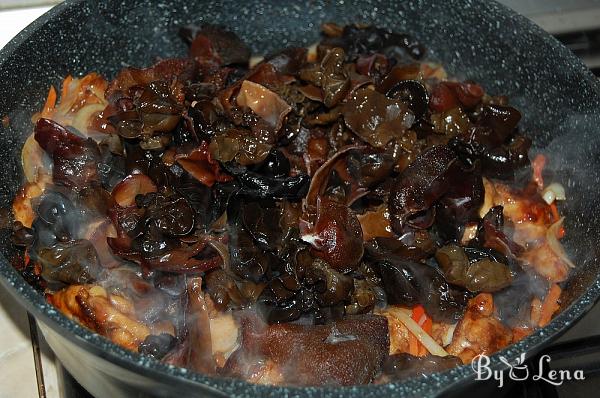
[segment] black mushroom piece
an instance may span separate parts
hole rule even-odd
[[[83,220],[82,214],[78,210],[76,206],[71,199],[61,192],[54,190],[49,190],[42,195],[36,210],[37,217],[34,221],[32,226],[35,234],[35,245],[41,247],[51,245],[58,241],[66,242],[74,239],[78,233]]]
[[[343,107],[343,114],[346,125],[363,140],[372,146],[378,148],[384,148],[390,141],[400,139],[406,130],[410,128],[415,121],[415,117],[406,104],[401,100],[387,98],[385,95],[373,90],[364,88],[355,91]]]
[[[177,126],[181,118],[183,108],[178,99],[178,92],[170,82],[162,80],[157,80],[142,86],[134,86],[122,97],[115,101],[116,113],[108,117],[109,122],[113,125],[120,136],[127,139],[142,138],[140,145],[143,149],[159,149],[164,147],[166,138],[161,137],[160,133],[171,131]]]
[[[334,201],[326,197],[321,197],[317,202],[317,215],[314,224],[307,227],[301,227],[302,239],[311,244],[311,253],[327,262],[333,268],[341,272],[346,273],[356,269],[364,253],[362,229],[359,220],[352,210],[345,205]]]
[[[193,231],[195,224],[195,212],[186,199],[176,194],[166,195],[162,193],[156,193],[152,192],[145,195],[138,195],[136,198],[136,203],[139,208],[145,208],[146,223],[153,223],[160,232],[173,237],[184,236]]]
[[[426,113],[429,107],[429,94],[425,86],[419,80],[397,80],[395,75],[390,72],[377,88],[378,91],[386,95],[388,98],[403,101],[413,113],[416,119],[422,118]]]
[[[482,258],[475,261],[470,261],[463,248],[453,244],[449,244],[437,250],[435,257],[447,281],[452,284],[463,287],[472,292],[496,292],[510,285],[512,281],[512,275],[510,269],[506,264],[487,258]]]
[[[167,333],[162,333],[158,335],[148,335],[143,342],[139,344],[138,351],[142,354],[147,355],[159,360],[161,359],[175,347],[177,342],[176,338],[172,335]]]
[[[377,237],[365,243],[365,250],[369,257],[375,260],[384,260],[393,256],[398,256],[398,257],[414,261],[418,261],[426,259],[432,256],[435,252],[436,248],[436,244],[430,232],[426,230],[411,230],[397,237]]]
[[[36,210],[38,216],[33,223],[31,233],[29,253],[32,260],[41,266],[41,276],[51,287],[59,287],[65,284],[78,284],[89,283],[95,280],[102,270],[96,250],[90,241],[79,238],[81,226],[85,224],[85,215],[75,202],[64,194],[57,191],[48,190],[41,198]]]
[[[280,74],[296,75],[305,64],[307,61],[306,57],[307,57],[308,50],[303,47],[291,47],[269,54],[264,58],[264,62],[271,64],[277,72],[282,73]]]
[[[381,152],[371,153],[359,150],[350,151],[346,159],[347,169],[351,176],[360,187],[370,188],[384,181],[390,176],[395,165],[393,155],[387,152]],[[351,197],[352,193],[346,194],[346,196]]]
[[[515,133],[516,128],[521,118],[520,112],[513,107],[491,104],[484,106],[474,126],[466,132],[451,139],[449,145],[455,150],[462,160],[468,164],[474,164],[475,160],[481,159],[482,171],[483,175],[496,178],[511,179],[515,177],[515,171],[529,164],[528,151],[531,146],[531,139]]]
[[[511,179],[515,177],[515,172],[529,164],[528,152],[532,144],[531,139],[518,135],[511,139],[509,143],[485,152],[482,158],[482,168],[487,176],[502,179]]]
[[[179,34],[190,46],[190,56],[197,58],[206,58],[214,61],[223,66],[237,64],[244,65],[248,63],[251,55],[250,49],[245,44],[235,33],[230,31],[219,25],[204,24],[203,26],[188,25],[180,29]]]
[[[341,34],[333,37],[327,37],[321,42],[320,46],[325,47],[342,47],[346,52],[347,60],[351,61],[355,59],[360,55],[364,55],[374,53],[381,53],[389,57],[400,59],[404,59],[407,53],[411,59],[421,59],[425,54],[425,48],[414,38],[408,35],[395,33],[388,30],[371,26],[366,26],[348,25],[343,27]]]
[[[423,305],[427,313],[436,322],[446,322],[453,323],[461,318],[470,294],[466,291],[448,284],[443,275],[438,269],[430,265],[397,258],[377,261],[372,264],[373,269],[381,279],[388,303],[412,307],[418,304]]]
[[[370,291],[371,287],[364,285],[356,285],[356,281],[352,275],[344,274],[319,258],[315,258],[300,240],[296,230],[291,229],[278,253],[278,261],[274,262],[267,274],[268,282],[257,302],[257,309],[263,320],[269,324],[293,321],[301,317],[314,323],[319,324],[341,318],[344,313],[344,307],[349,301],[352,306],[354,313],[366,312],[368,308],[373,306],[375,299]]]
[[[386,360],[382,368],[382,381],[401,380],[413,377],[425,376],[435,372],[439,372],[453,368],[462,365],[460,358],[450,355],[442,357],[429,354],[422,357],[413,356],[405,352],[400,354],[390,355]]]
[[[231,355],[223,369],[223,375],[246,378],[255,372],[261,372],[261,367],[269,361],[273,364],[275,371],[283,377],[285,384],[308,386],[313,385],[330,385],[334,386],[370,383],[379,372],[388,353],[389,347],[388,327],[386,318],[374,315],[361,315],[350,317],[324,325],[279,324],[267,326],[256,320],[244,320],[242,324],[241,347]]]
[[[78,190],[83,188],[92,182],[100,180],[98,169],[98,165],[100,160],[100,151],[96,143],[91,139],[85,139],[69,131],[58,123],[48,119],[40,118],[36,124],[34,132],[35,139],[44,150],[53,159],[53,180],[55,184],[65,186],[74,190]]]
[[[272,244],[272,242],[266,242],[267,236],[272,236],[273,231],[268,230],[269,224],[265,224],[265,220],[260,217],[256,217],[253,215],[245,215],[246,211],[253,211],[257,209],[248,198],[241,195],[234,195],[229,201],[227,208],[227,220],[229,232],[229,250],[231,271],[240,278],[249,280],[255,282],[259,282],[265,273],[271,268],[271,264],[276,261],[275,254],[265,248]],[[253,232],[249,231],[245,221],[252,227],[257,228]],[[258,237],[262,241],[256,241],[253,234]],[[263,248],[258,245],[263,243]]]
[[[460,168],[455,168],[449,177],[450,185],[448,190],[439,200],[436,204],[436,225],[441,235],[448,240],[460,240],[463,235],[465,225],[470,222],[477,222],[480,220],[479,211],[484,201],[484,189],[482,176],[478,168],[471,170],[463,170]]]
[[[240,192],[250,197],[269,199],[286,199],[292,201],[302,199],[308,191],[310,182],[310,177],[305,174],[300,174],[293,176],[275,177],[267,176],[240,166],[230,163],[224,165],[225,170],[236,177],[241,186]]]
[[[279,149],[272,149],[271,150],[263,162],[249,167],[250,170],[267,177],[280,178],[288,177],[290,173],[291,167],[289,160]]]
[[[300,72],[300,78],[311,83],[320,88],[324,104],[328,107],[333,107],[342,101],[350,90],[350,79],[344,67],[344,60],[345,54],[343,49],[339,48],[331,48],[323,58],[320,64],[304,69]]]
[[[90,242],[84,239],[65,242],[58,242],[51,246],[46,247],[42,247],[35,251],[32,258],[40,263],[42,268],[42,277],[49,283],[54,285],[59,284],[85,284],[94,281],[98,276],[102,270],[95,247]]]
[[[258,299],[257,304],[257,312],[266,323],[271,324],[275,324],[289,322],[297,320],[304,314],[317,310],[317,304],[313,293],[309,290],[305,289],[301,289],[296,292],[292,291],[282,290],[276,278],[262,293]]]
[[[207,273],[205,277],[206,287],[206,291],[210,296],[216,309],[223,312],[229,308],[236,309],[242,308],[249,304],[255,302],[264,287],[264,283],[256,284],[246,280],[241,280],[237,278],[229,272],[221,268],[217,268]]]
[[[282,238],[282,229],[280,224],[280,220],[282,216],[282,211],[273,200],[261,200],[259,201],[245,201],[241,206],[242,220],[245,228],[260,248],[267,250],[275,250],[280,246]]]
[[[510,259],[518,258],[525,250],[525,248],[513,241],[504,231],[504,219],[502,206],[493,206],[480,222],[478,226],[477,235],[475,241],[479,246],[490,249],[493,249]]]
[[[434,218],[433,204],[445,194],[450,188],[451,182],[448,177],[455,172],[455,168],[460,167],[455,154],[449,147],[440,145],[429,148],[415,159],[394,181],[389,198],[389,207],[391,215],[392,227],[398,233],[404,233],[407,226],[422,229],[427,228],[432,225]]]
[[[316,260],[307,271],[305,277],[305,282],[313,286],[316,293],[316,298],[320,306],[324,307],[341,303],[348,298],[353,288],[353,277],[343,274],[330,267],[323,260]]]

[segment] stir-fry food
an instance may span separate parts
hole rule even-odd
[[[549,323],[560,306],[561,287],[573,265],[559,242],[565,233],[556,202],[566,198],[563,187],[547,180],[544,155],[528,158],[531,142],[519,124],[521,113],[504,96],[490,95],[479,83],[449,78],[441,65],[426,61],[425,48],[410,36],[370,26],[324,24],[322,41],[310,48],[290,47],[253,59],[249,47],[234,33],[213,25],[183,27],[179,33],[189,45],[188,57],[161,60],[149,68],[124,68],[110,81],[95,73],[64,79],[60,92],[51,87],[44,107],[33,117],[34,129],[23,148],[22,159],[26,182],[13,202],[15,244],[25,249],[18,270],[62,313],[127,349],[206,374],[238,377],[256,383],[294,385],[344,385],[388,382],[469,363],[477,354],[492,354]]]

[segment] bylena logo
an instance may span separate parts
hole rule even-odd
[[[537,369],[530,369],[528,364],[525,363],[525,355],[523,352],[519,357],[515,358],[512,362],[500,355],[499,360],[507,366],[508,370],[504,371],[500,370],[492,370],[490,367],[490,359],[488,356],[481,354],[473,358],[471,365],[476,374],[476,380],[490,380],[492,378],[498,382],[498,389],[504,386],[504,379],[506,374],[510,380],[519,381],[526,380],[530,378],[535,381],[543,381],[553,385],[558,386],[567,380],[585,380],[583,370],[560,370],[546,369],[545,365],[550,365],[551,359],[549,355],[542,355],[539,359]]]

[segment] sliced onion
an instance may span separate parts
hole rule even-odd
[[[334,167],[337,161],[350,151],[354,149],[362,149],[364,146],[356,145],[349,145],[344,147],[343,147],[316,170],[312,178],[308,192],[303,201],[303,207],[305,210],[311,207],[315,207],[317,199],[323,192],[326,188],[330,174]]]
[[[575,264],[569,259],[561,243],[558,241],[557,236],[559,236],[559,231],[563,225],[564,217],[561,217],[560,219],[549,227],[546,233],[546,237],[548,244],[551,249],[561,260],[572,268],[575,268]]]
[[[317,60],[317,51],[318,43],[316,42],[307,47],[307,61],[310,62],[316,62]]]
[[[545,202],[550,205],[556,200],[566,200],[566,195],[564,187],[560,184],[555,182],[547,186],[542,192],[542,196]]]
[[[212,239],[207,241],[207,243],[218,252],[223,261],[223,269],[228,270],[230,269],[230,258],[229,251],[228,247],[224,244],[218,241]]]
[[[70,125],[76,129],[87,137],[89,136],[88,126],[90,125],[93,116],[103,111],[107,107],[103,104],[91,104],[83,107],[76,112],[74,117]]]
[[[157,188],[153,181],[147,176],[143,174],[132,174],[126,177],[113,188],[112,195],[113,199],[122,207],[131,206],[135,204],[135,197],[139,194],[146,194],[152,192],[157,192]]]
[[[484,195],[484,202],[479,212],[479,215],[482,219],[487,213],[494,205],[494,196],[496,195],[496,191],[493,183],[487,179],[488,178],[483,177]]]
[[[28,182],[34,182],[38,181],[38,178],[41,173],[48,175],[52,175],[52,163],[49,157],[40,146],[34,137],[33,132],[26,140],[21,153],[21,158],[24,174]]]
[[[450,325],[447,330],[442,337],[442,343],[444,347],[445,347],[451,344],[453,337],[455,329],[456,329],[457,323]]]
[[[439,356],[448,356],[449,354],[427,333],[405,312],[395,307],[389,307],[389,311],[401,322],[406,326],[408,330],[416,336],[419,341],[431,354]]]
[[[210,320],[210,327],[212,346],[213,355],[221,353],[226,361],[240,345],[239,337],[240,333],[240,328],[230,312],[226,313],[218,313],[218,315]]]
[[[259,55],[255,55],[251,57],[249,61],[249,67],[252,68],[257,65],[264,60],[264,57]]]
[[[284,118],[291,110],[290,105],[285,102],[281,97],[272,91],[261,85],[248,80],[243,80],[237,99],[237,104],[241,106],[245,106],[249,108],[268,123],[276,132],[280,129]]]

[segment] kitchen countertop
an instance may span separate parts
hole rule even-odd
[[[9,398],[34,397],[39,396],[32,342],[30,336],[30,324],[27,313],[6,291],[0,288],[0,330],[2,330],[2,337],[0,341],[0,398]],[[52,7],[46,6],[39,7],[4,10],[0,9],[0,49],[17,34],[30,23]],[[54,356],[40,335],[40,344],[45,394],[46,398],[59,398],[59,394],[57,373],[54,364]]]

